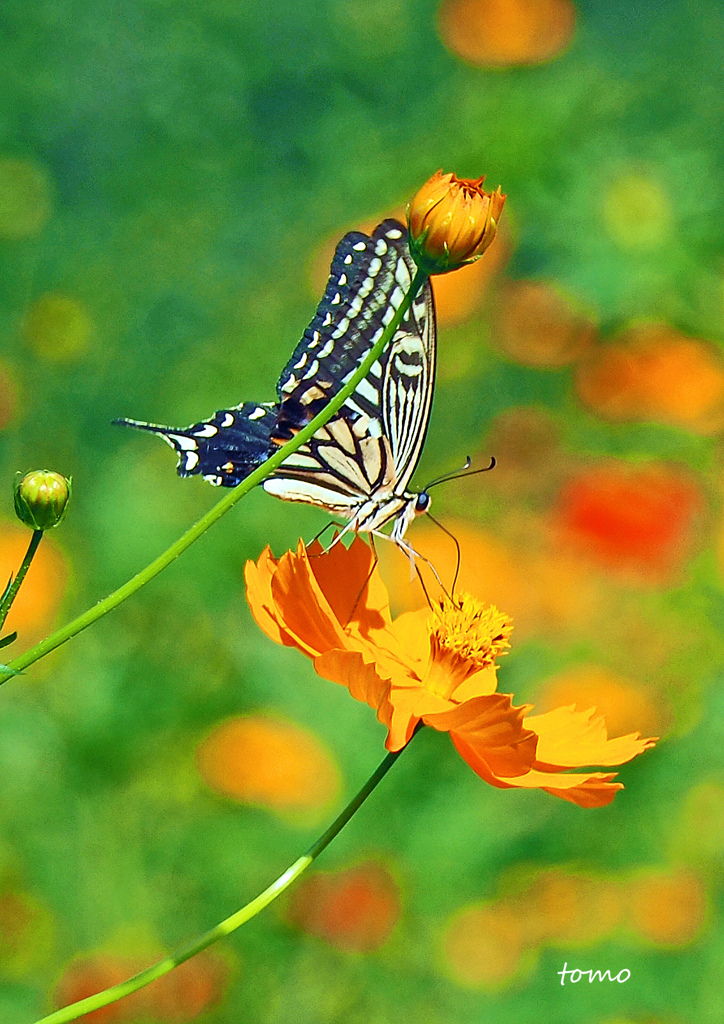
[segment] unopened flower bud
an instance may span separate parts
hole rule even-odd
[[[481,187],[484,179],[459,179],[452,173],[445,174],[440,170],[427,181],[413,198],[408,208],[409,243],[411,254],[420,268],[429,274],[445,273],[477,260],[494,240],[506,196],[501,193],[500,186],[495,192],[487,193]]]
[[[46,530],[56,526],[61,522],[65,515],[71,494],[71,481],[58,473],[45,470],[37,470],[29,473],[16,483],[14,493],[14,502],[16,514],[23,524],[34,530]]]

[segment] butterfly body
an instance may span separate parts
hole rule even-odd
[[[199,474],[214,485],[235,486],[315,417],[350,379],[398,309],[415,273],[404,226],[388,219],[369,236],[351,231],[337,246],[326,291],[314,317],[278,379],[276,403],[247,402],[215,413],[214,417],[180,430],[130,419],[115,421],[161,435],[178,452],[178,474],[184,476]],[[264,490],[282,499],[316,505],[348,521],[346,529],[377,534],[392,521],[392,539],[406,548],[403,538],[410,521],[429,506],[429,499],[408,490],[409,481],[419,461],[430,415],[434,386],[436,350],[435,316],[430,285],[426,282],[385,350],[337,413],[263,482]]]

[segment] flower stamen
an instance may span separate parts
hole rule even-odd
[[[482,669],[494,663],[497,657],[506,653],[510,646],[509,639],[513,628],[511,620],[493,605],[486,605],[469,594],[463,594],[452,600],[444,598],[435,612],[432,628],[432,635],[439,648],[468,662],[474,670]]]
[[[472,675],[485,669],[494,669],[496,658],[507,652],[512,626],[511,620],[494,606],[485,604],[469,594],[462,594],[452,599],[445,597],[434,610],[430,628],[430,662],[424,684],[427,689],[453,701],[455,690]]]

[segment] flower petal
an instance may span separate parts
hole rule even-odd
[[[247,598],[253,617],[262,630],[276,643],[292,645],[285,637],[274,614],[274,605],[271,589],[271,580],[278,563],[271,553],[271,549],[268,545],[262,552],[257,562],[247,561],[244,571]]]
[[[389,628],[374,635],[373,639],[380,652],[384,651],[401,666],[405,666],[409,674],[409,685],[417,686],[427,668],[430,655],[430,610],[426,608],[403,613],[391,623]],[[400,673],[395,683],[401,686],[405,685]]]
[[[378,710],[387,700],[391,682],[380,675],[376,665],[366,661],[360,651],[334,650],[323,654],[315,658],[314,663],[315,670],[324,678],[347,687],[354,699],[367,703],[371,707]]]
[[[656,738],[642,739],[639,732],[608,740],[604,717],[595,717],[595,708],[580,712],[572,705],[557,708],[544,714],[527,717],[525,724],[538,735],[538,748],[536,758],[536,767],[557,769],[593,765],[610,766],[625,763],[655,744]]]
[[[474,748],[452,732],[451,737],[457,750],[477,775],[490,784],[499,788],[539,788],[553,795],[585,808],[607,806],[614,798],[617,791],[623,788],[623,784],[610,782],[616,777],[616,773],[602,773],[558,774],[532,769],[517,777],[499,776],[493,773]]]
[[[333,651],[322,655],[314,660],[315,670],[323,677],[347,687],[352,697],[366,703],[377,711],[378,720],[389,729],[385,746],[390,751],[400,750],[408,742],[419,719],[413,717],[404,709],[396,709],[390,698],[391,685],[389,680],[380,675],[379,666],[366,660],[360,652],[348,651]]]
[[[437,714],[425,715],[423,719],[426,724],[443,731],[450,731],[453,742],[458,750],[465,749],[475,761],[483,764],[492,776],[515,777],[523,775],[533,764],[536,752],[536,735],[524,726],[525,715],[530,709],[530,705],[514,706],[510,695],[496,693],[473,699],[447,712]]]
[[[389,598],[377,566],[377,561],[371,548],[357,535],[348,549],[340,542],[334,542],[329,550],[325,552],[320,543],[315,540],[307,549],[309,564],[319,587],[339,623],[344,627],[357,627],[362,635],[368,636],[371,629],[382,629],[390,624]]]
[[[618,773],[603,773],[595,772],[590,773],[556,776],[556,786],[542,786],[545,792],[585,808],[603,807],[611,803],[619,790],[625,788],[621,782],[612,782]],[[534,772],[529,773],[532,782],[538,773]]]
[[[389,727],[390,731],[386,745],[388,750],[398,750],[408,742],[417,724],[423,716],[444,712],[450,709],[450,701],[427,690],[419,684],[415,687],[407,685],[403,687],[392,686],[389,699],[394,712]]]
[[[289,551],[280,559],[271,581],[271,590],[275,616],[283,631],[290,634],[296,645],[309,656],[313,657],[326,651],[347,646],[345,633],[318,584],[310,565],[304,545],[300,540],[296,555]]]
[[[497,689],[497,676],[498,664],[493,664],[483,668],[467,677],[454,691],[454,700],[462,704],[482,695],[494,694]]]

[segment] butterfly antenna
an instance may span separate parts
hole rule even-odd
[[[468,471],[472,463],[470,456],[468,456],[461,471],[455,471],[437,478],[422,489],[426,493],[431,487],[436,486],[441,483],[475,475],[490,471],[496,466],[497,462],[494,456],[491,456],[489,465],[482,468]]]
[[[461,566],[461,550],[459,542],[455,535],[429,513],[428,518],[452,539],[455,545],[456,551],[456,569],[451,590],[451,594],[447,594],[447,590],[445,590],[446,595],[452,600],[452,594],[454,594]]]

